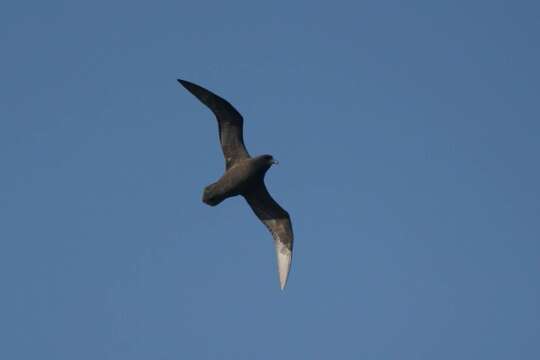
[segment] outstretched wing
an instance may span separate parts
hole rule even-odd
[[[243,140],[243,119],[241,115],[229,102],[204,88],[193,83],[184,80],[178,79],[179,83],[185,87],[189,91],[211,110],[215,115],[217,119],[219,127],[219,136],[222,149],[225,159],[227,169],[238,160],[245,159],[250,157],[245,147]]]
[[[293,244],[293,234],[292,225],[289,214],[274,200],[268,192],[262,179],[260,183],[252,187],[243,195],[256,215],[261,220],[271,233],[274,240],[276,252],[280,284],[282,291],[286,284],[291,264]]]

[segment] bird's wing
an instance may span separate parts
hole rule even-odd
[[[245,159],[250,157],[245,147],[243,140],[243,119],[241,115],[229,102],[204,88],[195,84],[184,80],[178,79],[179,83],[183,86],[209,108],[215,115],[217,119],[219,127],[219,136],[222,149],[225,159],[227,169],[234,164],[237,160]]]
[[[283,290],[286,284],[291,264],[293,244],[293,234],[292,225],[289,214],[274,200],[268,192],[262,179],[260,183],[252,187],[246,192],[243,195],[256,215],[270,231],[274,240],[277,258],[277,262],[281,289]]]

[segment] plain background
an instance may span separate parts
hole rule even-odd
[[[322,1],[284,2],[226,1],[50,1],[4,1],[0,7],[0,286],[0,358],[5,359],[540,359],[540,182],[539,161],[540,27],[537,1]],[[210,112],[175,81],[178,76],[205,86],[230,100],[244,115],[246,143],[251,154],[271,153],[281,162],[267,174],[267,184],[276,199],[292,214],[296,238],[294,262],[286,291],[280,292],[271,237],[239,197],[211,209],[201,202],[202,188],[221,175],[224,163],[218,144],[216,123]]]

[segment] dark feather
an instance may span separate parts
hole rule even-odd
[[[245,159],[250,157],[245,147],[243,139],[243,119],[241,115],[229,102],[204,88],[195,84],[184,80],[178,79],[179,83],[185,87],[189,91],[211,110],[215,115],[217,119],[219,127],[219,136],[222,149],[225,159],[227,169],[239,160]]]
[[[271,197],[263,181],[261,180],[247,191],[243,195],[256,215],[270,231],[275,242],[281,288],[283,289],[285,285],[290,267],[292,255],[293,241],[293,233],[292,226],[289,214]]]

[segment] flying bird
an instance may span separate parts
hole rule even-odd
[[[227,198],[240,195],[244,197],[255,214],[269,230],[272,235],[274,241],[277,259],[280,286],[283,291],[286,284],[291,264],[293,244],[293,232],[290,216],[270,195],[264,183],[264,177],[271,166],[279,162],[270,155],[251,157],[246,149],[243,139],[243,119],[241,115],[229,102],[208,90],[193,83],[178,78],[178,82],[212,111],[217,119],[219,130],[219,138],[225,161],[225,172],[219,180],[205,187],[203,192],[202,201],[211,206],[216,206]]]

